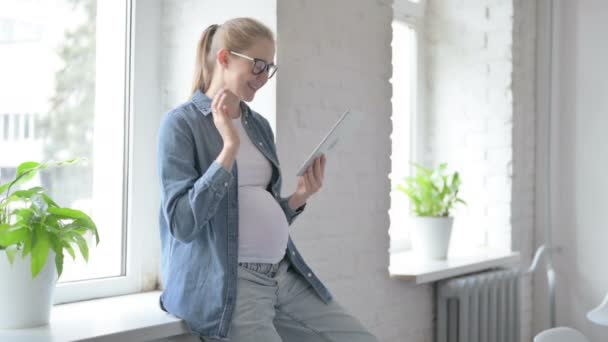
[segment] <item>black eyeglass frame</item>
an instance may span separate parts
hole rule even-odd
[[[253,62],[251,71],[254,75],[258,75],[265,71],[268,75],[268,79],[272,78],[276,73],[278,69],[277,65],[271,63],[267,63],[267,62],[261,59],[252,57],[239,53],[232,51],[228,51],[233,55],[249,60]],[[256,72],[256,64],[260,63],[263,64],[259,71]]]

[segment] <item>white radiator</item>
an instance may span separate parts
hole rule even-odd
[[[437,316],[436,335],[437,342],[518,342],[520,334],[520,324],[519,285],[520,271],[516,269],[503,269],[449,279],[438,283],[436,290]]]

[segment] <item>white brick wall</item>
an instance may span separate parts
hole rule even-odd
[[[512,148],[513,112],[513,99],[511,85],[511,35],[513,24],[513,9],[511,1],[450,1],[444,0],[427,2],[427,19],[425,27],[426,61],[428,69],[426,73],[427,112],[422,114],[427,116],[427,137],[425,150],[429,152],[428,160],[433,167],[445,160],[451,169],[461,171],[463,183],[461,196],[468,202],[468,208],[457,209],[453,237],[455,245],[466,249],[468,244],[485,244],[498,249],[511,249],[510,233],[512,170],[513,152]],[[481,228],[476,239],[471,239],[471,225]]]
[[[471,234],[470,224],[482,226],[486,233],[488,246],[500,249],[512,249],[521,251],[524,265],[528,265],[533,251],[535,146],[535,82],[536,2],[523,0],[483,1],[476,0],[460,1],[428,1],[428,16],[426,41],[428,45],[427,57],[428,117],[429,126],[426,150],[430,152],[430,159],[434,164],[445,161],[463,173],[463,197],[469,202],[469,209],[460,211],[455,227],[455,240],[460,243]],[[522,341],[531,341],[531,279],[524,278],[523,294]]]
[[[309,204],[307,212],[298,219],[293,227],[292,235],[306,259],[333,292],[337,299],[383,341],[432,341],[432,288],[428,286],[415,286],[401,281],[389,279],[387,275],[389,238],[388,234],[389,180],[391,143],[389,137],[391,130],[391,30],[392,8],[378,1],[316,1],[278,2],[278,62],[282,67],[277,82],[277,142],[285,180],[285,194],[294,189],[296,179],[292,176],[301,162],[328,128],[347,106],[367,112],[363,124],[350,145],[341,145],[328,161],[324,188]]]

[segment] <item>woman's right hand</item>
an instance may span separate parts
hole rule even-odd
[[[228,103],[235,101],[238,103],[238,100],[233,93],[226,89],[221,89],[214,97],[212,101],[211,107],[215,126],[218,130],[224,142],[224,147],[229,147],[238,149],[240,142],[239,134],[234,125],[228,109]]]

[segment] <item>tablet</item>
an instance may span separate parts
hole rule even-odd
[[[343,113],[316,147],[301,166],[297,172],[297,176],[303,176],[306,171],[309,167],[317,158],[324,154],[327,156],[328,152],[332,150],[341,140],[345,140],[350,134],[351,136],[356,126],[358,113],[348,109]]]

